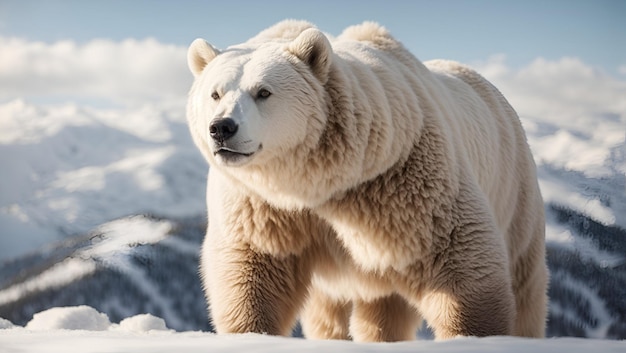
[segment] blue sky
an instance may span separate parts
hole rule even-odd
[[[244,41],[262,29],[284,18],[307,19],[326,31],[337,35],[346,26],[366,20],[375,20],[389,28],[419,59],[446,58],[470,63],[486,59],[495,54],[505,54],[509,65],[520,67],[539,57],[554,60],[566,56],[579,58],[587,64],[611,74],[620,76],[618,67],[626,65],[626,0],[531,0],[517,1],[501,0],[359,1],[355,0],[275,1],[232,1],[94,0],[90,1],[70,0],[0,0],[0,35],[50,43],[69,38],[81,44],[97,37],[118,40],[129,38],[143,39],[151,36],[161,42],[186,46],[197,37],[202,37],[221,48]]]

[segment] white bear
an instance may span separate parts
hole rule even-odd
[[[497,89],[470,68],[448,61],[420,62],[381,26],[368,22],[348,28],[333,41],[309,23],[289,20],[277,24],[244,43],[220,51],[201,39],[194,41],[188,51],[188,62],[195,79],[189,95],[187,114],[192,138],[210,165],[207,190],[208,228],[201,255],[201,273],[213,322],[218,333],[253,332],[288,335],[299,318],[306,337],[381,341],[412,340],[423,318],[439,340],[456,336],[514,335],[540,337],[544,335],[547,305],[543,205],[536,178],[536,169],[518,116]]]

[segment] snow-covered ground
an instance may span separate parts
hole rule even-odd
[[[10,260],[95,229],[108,234],[119,234],[119,229],[97,227],[119,217],[150,213],[168,217],[187,217],[203,215],[207,166],[191,142],[184,118],[184,100],[190,77],[185,68],[185,48],[162,45],[153,41],[116,43],[96,40],[79,47],[73,43],[41,44],[0,38],[0,155],[0,268]],[[575,211],[606,226],[626,227],[626,77],[613,77],[574,58],[551,61],[539,58],[522,68],[512,69],[501,55],[472,64],[502,91],[519,113],[539,169],[540,183],[548,211],[547,242],[558,249],[575,249],[579,255],[602,265],[606,271],[623,271],[626,259],[589,246],[589,240],[574,236],[571,229],[558,222],[554,207]],[[199,332],[147,331],[159,319],[142,316],[129,325],[103,323],[104,331],[68,331],[68,324],[39,323],[36,318],[24,327],[0,329],[0,352],[25,351],[101,351],[241,351],[311,351],[320,349],[346,351],[558,351],[626,351],[626,346],[621,342],[561,338],[538,341],[496,337],[484,339],[465,338],[444,342],[423,341],[383,345],[311,341],[250,335],[221,337]],[[88,260],[116,261],[123,266],[124,254],[111,253],[116,238],[108,238],[85,253],[62,261],[39,280],[0,289],[0,300],[10,304],[19,289],[39,288],[85,276],[95,268]],[[565,273],[553,273],[567,288],[574,288],[589,301],[593,319],[602,323],[612,312],[598,299],[598,291],[582,285]],[[169,222],[113,223],[102,227],[139,226],[133,234],[145,234],[147,228],[156,238],[125,238],[123,244],[152,242],[168,231]],[[84,317],[72,323],[85,328],[101,315],[83,308]],[[194,252],[189,244],[172,239],[169,245],[183,252]],[[104,75],[84,74],[102,70],[112,72],[117,80]],[[586,335],[604,337],[603,325]],[[52,322],[68,313],[62,310],[52,314]],[[145,57],[166,58],[147,63]],[[88,81],[76,84],[76,77],[84,77]],[[11,278],[0,278],[0,283],[11,283]],[[163,94],[154,87],[165,87]],[[72,54],[79,59],[66,60]]]
[[[296,338],[275,337],[256,334],[230,335],[218,335],[202,332],[188,332],[178,333],[167,329],[162,319],[149,315],[141,315],[130,317],[117,324],[111,324],[106,315],[86,306],[65,308],[54,308],[35,315],[25,328],[12,326],[10,322],[0,320],[0,352],[110,352],[188,352],[317,352],[321,351],[338,352],[473,352],[481,353],[492,352],[526,353],[561,352],[566,351],[570,353],[597,351],[605,353],[622,352],[626,349],[626,342],[571,338],[565,338],[538,340],[507,337],[469,338],[460,338],[444,341],[421,340],[410,342],[388,343],[356,343],[344,341],[307,340]]]

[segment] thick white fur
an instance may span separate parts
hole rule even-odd
[[[207,194],[209,225],[202,252],[201,270],[213,321],[219,332],[264,332],[272,334],[288,334],[299,315],[307,337],[384,341],[411,339],[423,317],[441,339],[461,335],[516,335],[542,337],[545,329],[547,272],[545,263],[543,207],[536,180],[535,167],[517,115],[497,89],[472,70],[455,62],[435,61],[422,64],[381,26],[371,23],[350,27],[332,42],[311,24],[300,21],[283,21],[248,41],[221,52],[202,40],[196,40],[189,49],[189,65],[196,78],[189,97],[188,118],[193,139],[211,166]],[[209,132],[212,121],[229,117],[239,126],[236,134],[223,145],[238,155],[223,154]],[[270,97],[260,97],[261,90],[271,91]]]

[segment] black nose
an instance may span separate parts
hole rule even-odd
[[[210,125],[209,130],[210,136],[215,140],[219,142],[223,142],[227,140],[232,137],[236,133],[238,129],[238,125],[233,119],[229,118],[222,118],[214,120]]]

